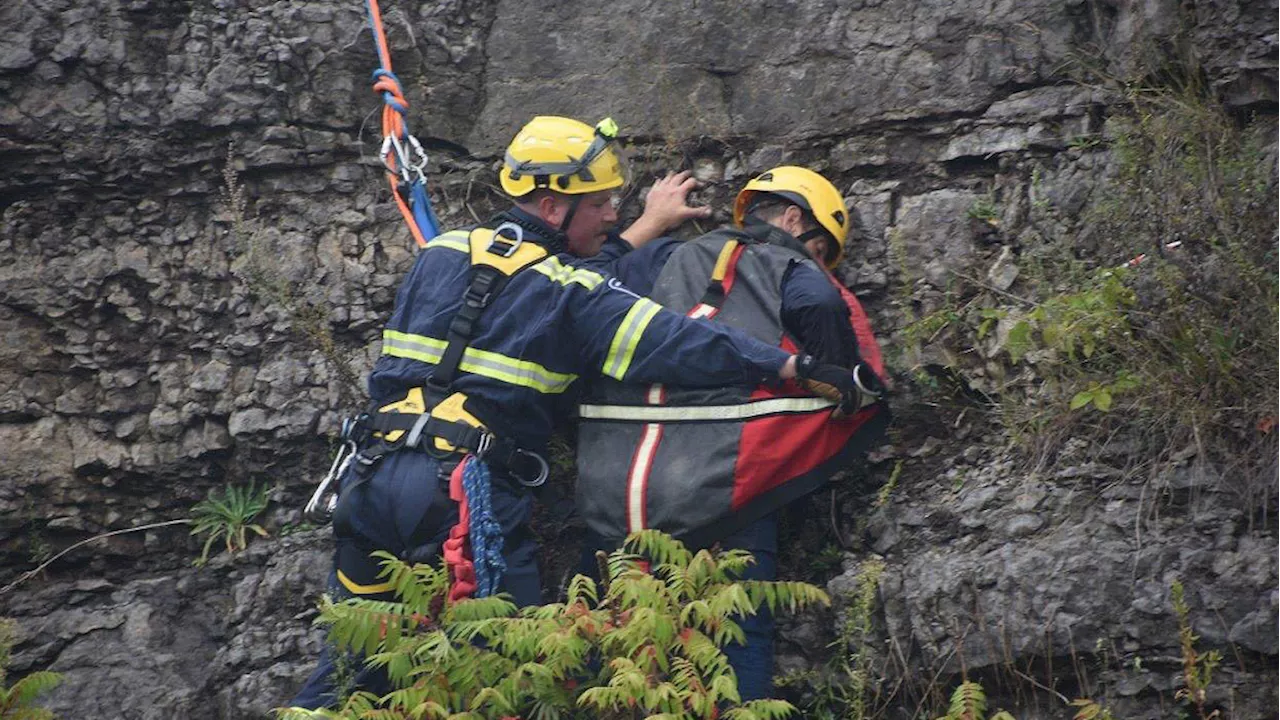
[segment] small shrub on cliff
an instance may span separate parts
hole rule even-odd
[[[192,509],[192,535],[207,535],[201,554],[194,564],[201,566],[208,562],[209,553],[214,543],[221,539],[228,553],[234,553],[246,549],[249,530],[265,538],[268,531],[252,521],[268,506],[268,488],[257,489],[252,481],[248,487],[227,486],[221,494],[211,492],[208,498],[197,503]]]
[[[1186,604],[1184,587],[1180,581],[1175,579],[1171,584],[1171,596],[1174,612],[1178,622],[1180,647],[1183,666],[1183,687],[1176,692],[1177,698],[1196,710],[1196,717],[1202,720],[1212,720],[1220,715],[1217,710],[1210,711],[1206,708],[1208,687],[1211,681],[1213,672],[1221,662],[1221,653],[1215,650],[1202,654],[1196,647],[1199,638],[1192,630],[1190,619],[1190,607]]]
[[[761,720],[793,716],[795,708],[779,699],[740,702],[735,675],[720,647],[744,636],[734,617],[752,613],[761,607],[792,611],[828,600],[820,589],[801,583],[732,580],[753,559],[743,551],[691,553],[679,542],[652,530],[634,535],[605,562],[607,579],[600,585],[581,575],[570,581],[566,602],[518,610],[503,597],[447,602],[447,572],[423,565],[409,566],[386,555],[386,574],[402,600],[393,603],[356,600],[323,604],[321,622],[331,624],[330,636],[342,646],[363,652],[373,664],[386,668],[396,690],[381,698],[358,690],[336,711],[282,710],[282,720],[313,718],[544,718],[629,720],[633,718]]]
[[[33,706],[38,696],[51,690],[61,682],[62,676],[57,673],[46,671],[39,671],[32,673],[10,685],[7,682],[7,670],[11,656],[16,626],[12,620],[0,618],[0,720],[52,720],[55,716],[49,710]]]

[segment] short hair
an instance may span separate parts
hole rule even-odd
[[[747,209],[745,214],[754,216],[763,221],[768,222],[776,219],[782,215],[789,206],[796,206],[802,210],[803,229],[807,231],[815,229],[824,229],[816,220],[809,211],[793,200],[774,193],[759,193]]]

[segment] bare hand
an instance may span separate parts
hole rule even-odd
[[[688,220],[711,217],[711,208],[690,206],[687,199],[689,193],[702,185],[692,175],[691,171],[669,174],[655,182],[646,197],[644,213],[621,235],[624,239],[637,248]]]
[[[651,216],[662,225],[663,231],[691,219],[711,217],[711,207],[696,207],[688,205],[688,193],[702,186],[700,182],[693,177],[691,171],[686,170],[678,173],[669,174],[655,183],[647,195],[644,216]]]

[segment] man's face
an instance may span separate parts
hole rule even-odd
[[[804,244],[813,259],[818,262],[821,266],[825,267],[828,248],[828,239],[822,235],[808,239]]]
[[[617,223],[618,217],[613,204],[613,192],[606,190],[583,195],[565,233],[568,240],[569,252],[580,257],[589,257],[598,254],[609,230]],[[558,203],[558,217],[552,224],[558,227],[567,213],[573,198],[562,197],[562,204]]]

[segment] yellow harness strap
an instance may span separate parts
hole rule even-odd
[[[710,279],[713,282],[722,283],[727,273],[731,258],[740,243],[735,239],[729,239],[723,246],[719,254]]]

